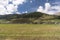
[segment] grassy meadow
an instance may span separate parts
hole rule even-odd
[[[0,24],[0,39],[3,40],[18,40],[16,39],[21,40],[60,40],[60,25],[58,24]]]

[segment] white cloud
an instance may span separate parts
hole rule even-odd
[[[54,4],[60,5],[60,1],[58,2],[51,3]]]
[[[10,1],[6,0],[0,0],[0,4],[5,6],[9,4],[7,3]]]
[[[57,12],[54,11],[48,11],[47,14],[53,15]]]
[[[14,14],[12,13],[18,11],[18,9],[17,11],[18,5],[23,4],[23,2],[26,2],[26,0],[0,0],[0,15],[10,14]],[[9,4],[9,2],[12,2],[12,4]]]
[[[42,6],[39,6],[39,9],[38,7],[37,12],[41,12],[46,13],[48,14],[48,10],[49,11],[51,7],[50,3],[45,3],[45,8],[44,10]]]
[[[55,9],[58,11],[56,12],[60,12],[60,6],[53,6],[50,8]]]
[[[45,3],[45,8],[44,12],[48,13],[46,12],[48,12],[48,9],[49,11],[51,7],[50,3]]]
[[[44,7],[40,6],[39,7],[37,10],[37,12],[43,12],[43,8]]]
[[[28,13],[26,10],[25,12],[21,12],[24,13]]]
[[[29,2],[32,3],[32,0]]]
[[[13,4],[16,5],[23,4],[24,1],[25,3],[25,0],[13,0]]]
[[[16,12],[16,14],[22,14],[20,12]]]
[[[45,8],[44,10],[42,6],[40,6],[37,10],[37,12],[41,12],[52,15],[57,14],[55,13],[60,12],[60,5],[56,6],[58,5],[54,6],[51,6],[50,3],[45,3]],[[53,10],[54,9],[56,10]]]
[[[12,2],[12,0],[8,0],[11,2]]]
[[[7,11],[10,12],[14,12],[15,10],[14,11],[15,7],[13,4],[9,4],[7,7]]]
[[[3,15],[6,11],[6,10],[3,5],[0,5],[0,15]]]

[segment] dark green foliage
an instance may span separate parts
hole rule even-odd
[[[32,13],[23,14],[22,17],[24,18],[37,18],[42,16],[43,14],[44,13],[36,12],[34,12]]]
[[[57,19],[60,19],[60,16],[56,16]]]
[[[4,15],[0,15],[0,19],[8,19],[6,20],[11,19],[23,18],[38,18],[44,16],[52,16],[44,13],[38,12],[31,12],[33,13],[29,13],[21,14],[14,14]]]
[[[11,22],[12,23],[35,23],[35,24],[43,22],[51,22],[52,20],[55,21],[56,19],[60,19],[60,16],[53,15],[49,15],[44,13],[38,12],[31,12],[33,13],[29,13],[19,14],[14,14],[4,15],[0,15],[0,19],[3,19]]]
[[[30,20],[26,18],[22,18],[18,19],[14,19],[13,18],[12,23],[31,23],[31,20]]]

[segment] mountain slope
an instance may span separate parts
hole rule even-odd
[[[9,21],[11,23],[34,23],[47,22],[55,22],[60,20],[60,17],[55,15],[49,15],[44,13],[38,12],[31,12],[33,13],[29,13],[19,14],[15,14],[3,15],[0,16],[0,19],[7,21]]]
[[[49,15],[44,13],[38,12],[31,12],[33,13],[29,13],[21,14],[22,15],[18,18],[13,20],[12,22],[15,23],[37,23],[44,22],[48,22],[56,19],[56,16],[54,15]]]

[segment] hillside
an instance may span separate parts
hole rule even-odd
[[[38,12],[31,12],[33,13],[29,13],[19,14],[14,14],[4,15],[0,15],[0,20],[3,20],[3,22],[6,21],[4,22],[9,21],[6,23],[35,23],[48,22],[60,22],[60,16],[53,15],[49,15],[44,13]]]
[[[29,13],[19,14],[14,14],[4,15],[0,15],[0,19],[9,19],[7,18],[12,19],[13,19],[16,18],[14,19],[19,18],[34,18],[45,17],[47,16],[51,18],[51,16],[54,17],[54,15],[49,15],[44,13],[38,12],[31,12],[33,13]]]

